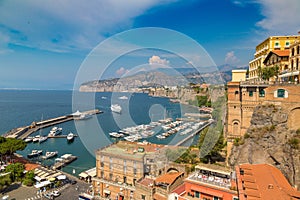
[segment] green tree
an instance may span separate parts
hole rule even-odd
[[[11,175],[12,181],[19,180],[20,180],[20,179],[23,175],[24,169],[25,169],[23,164],[21,163],[14,163],[9,165],[8,165],[5,170],[7,172],[11,172]]]
[[[0,143],[0,154],[3,155],[8,154],[6,155],[11,155],[17,151],[20,150],[24,150],[26,148],[26,144],[23,140],[12,138],[5,138],[5,141]]]
[[[23,184],[27,186],[31,186],[33,185],[35,181],[34,180],[35,174],[34,176],[34,171],[32,170],[30,171],[28,171],[25,175],[24,179],[23,180]]]

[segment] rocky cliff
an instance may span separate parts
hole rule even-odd
[[[229,163],[232,167],[238,164],[245,163],[257,164],[260,163],[267,163],[276,166],[284,174],[291,184],[291,185],[300,188],[300,143],[299,145],[300,137],[300,130],[289,130],[287,125],[288,119],[288,112],[281,107],[270,104],[268,105],[260,105],[255,108],[251,121],[251,125],[243,138],[239,140],[236,140],[229,159]]]

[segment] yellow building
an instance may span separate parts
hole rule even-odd
[[[289,36],[271,36],[258,45],[256,47],[256,51],[254,55],[254,59],[249,62],[249,75],[248,80],[259,80],[259,68],[264,68],[265,66],[264,61],[269,52],[275,50],[286,50],[290,48],[290,45],[294,43],[295,41],[300,39],[300,35],[293,35]]]

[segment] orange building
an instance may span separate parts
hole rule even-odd
[[[225,171],[208,168],[200,166],[197,166],[195,172],[189,175],[184,181],[184,185],[177,188],[173,191],[173,199],[183,200],[184,199],[195,200],[193,199],[210,200],[238,200],[238,194],[236,188],[236,182],[233,174],[229,171]]]
[[[291,187],[287,180],[284,176],[279,169],[271,165],[265,164],[258,164],[254,165],[248,164],[243,164],[236,167],[237,179],[237,184],[239,196],[239,200],[269,200],[267,199],[274,200],[300,200],[300,192]]]

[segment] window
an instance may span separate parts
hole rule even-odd
[[[277,92],[277,97],[280,98],[284,98],[285,96],[285,90],[283,89],[278,89]]]
[[[240,93],[237,91],[235,91],[235,95],[238,95]]]
[[[144,200],[146,199],[146,195],[141,195],[141,199]]]
[[[113,174],[111,172],[109,175],[109,179],[112,180],[113,178]]]
[[[200,198],[200,192],[196,191],[195,192],[195,196],[196,198]]]
[[[239,198],[237,197],[233,197],[233,200],[239,200]]]
[[[300,46],[297,46],[297,54],[299,54],[300,52]]]
[[[275,47],[279,47],[279,42],[275,42]]]
[[[126,183],[127,183],[127,177],[125,175],[123,178],[123,182]]]
[[[104,178],[104,171],[101,171],[101,178]]]
[[[264,89],[259,89],[259,97],[265,97],[265,93]]]
[[[253,91],[249,91],[249,97],[253,97]]]
[[[219,198],[214,196],[213,199],[214,200],[219,200]]]
[[[286,41],[288,42],[285,42],[285,46],[288,47],[290,46],[290,42]]]

